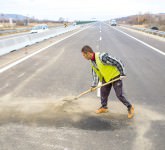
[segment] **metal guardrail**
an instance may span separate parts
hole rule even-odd
[[[160,37],[165,37],[165,32],[163,31],[156,30],[144,28],[140,28],[134,27],[127,25],[120,25],[122,26],[136,30],[148,33],[155,35],[162,36]]]
[[[45,31],[41,33],[30,34],[29,32],[29,34],[16,37],[14,37],[6,39],[0,39],[0,56],[15,50],[17,50],[24,47],[43,41],[43,40],[51,38],[64,33],[74,30],[80,27],[81,26],[67,26],[69,27],[64,28],[66,27],[61,27],[60,29],[60,27]]]

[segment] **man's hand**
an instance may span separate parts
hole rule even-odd
[[[124,75],[121,75],[120,78],[122,79],[126,77],[125,73]]]
[[[96,90],[95,87],[97,86],[92,86],[90,90],[91,90],[91,92],[95,91]]]
[[[126,77],[126,74],[122,74],[119,76],[123,77]]]

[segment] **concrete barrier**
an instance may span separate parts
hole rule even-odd
[[[61,34],[74,30],[80,27],[78,26],[69,26],[65,28],[64,27],[60,27],[49,30],[41,33],[29,34],[23,36],[15,37],[7,39],[1,39],[0,42],[0,56],[15,50],[17,50],[26,46],[34,44],[38,42],[40,42],[46,39],[48,39],[52,37],[54,37]]]

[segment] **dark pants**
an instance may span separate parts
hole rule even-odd
[[[115,91],[116,95],[121,102],[129,109],[131,106],[131,105],[126,99],[123,94],[123,85],[122,80],[118,80],[114,82],[105,86],[101,87],[101,103],[103,107],[106,107],[107,105],[108,97],[110,93],[111,89],[112,85]],[[102,82],[104,85],[105,81],[104,78]]]

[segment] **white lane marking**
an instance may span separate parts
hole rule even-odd
[[[5,86],[1,87],[0,90],[7,88],[9,85],[10,84],[6,83]]]
[[[4,67],[0,69],[0,73],[1,73],[13,67],[22,62],[35,55],[43,51],[52,46],[57,44],[66,39],[73,36],[73,35],[77,34],[82,31],[90,27],[91,26],[89,26],[85,28],[70,35],[66,37],[51,44],[33,53],[21,59],[16,61],[17,62],[12,63],[7,66]]]
[[[100,35],[100,40],[101,42],[102,38]]]
[[[98,88],[97,91],[97,97],[99,97],[100,99],[101,95],[101,90],[100,92],[101,88]],[[103,83],[99,82],[98,85],[99,86]]]
[[[165,52],[163,52],[160,50],[142,41],[124,32],[120,30],[115,28],[115,27],[112,28],[122,33],[135,40],[150,48],[155,51],[165,56]],[[110,26],[109,24],[108,26]]]
[[[19,75],[18,78],[20,78],[26,74],[24,73],[23,73]]]
[[[40,63],[36,63],[35,65],[34,63],[34,66],[38,66],[39,64]]]

